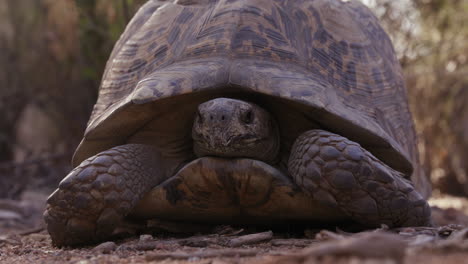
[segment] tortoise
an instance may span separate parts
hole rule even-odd
[[[73,157],[73,169],[60,183],[57,190],[50,195],[44,215],[48,230],[55,246],[77,246],[110,239],[122,222],[129,218],[214,223],[289,223],[295,221],[315,223],[355,222],[364,227],[374,227],[385,224],[391,227],[431,225],[431,212],[426,200],[430,194],[430,185],[418,160],[416,135],[408,105],[402,71],[389,38],[379,24],[378,20],[366,6],[355,0],[220,0],[158,1],[152,0],[143,5],[128,25],[112,51],[100,86],[99,95],[83,138]]]

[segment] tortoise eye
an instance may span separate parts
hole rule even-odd
[[[249,124],[253,122],[254,117],[253,112],[252,110],[247,110],[249,111],[244,112],[242,115],[241,119],[244,123]]]

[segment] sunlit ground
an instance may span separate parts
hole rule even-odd
[[[442,194],[435,192],[429,201],[430,206],[436,206],[440,208],[445,209],[451,208],[459,210],[468,215],[468,199],[466,198],[451,196],[446,194]]]

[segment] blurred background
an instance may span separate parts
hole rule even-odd
[[[93,105],[96,101],[98,88],[105,64],[114,44],[132,16],[145,0],[0,0],[0,198],[19,199],[25,189],[51,191],[70,169],[71,156],[82,136]],[[449,194],[456,196],[468,196],[468,0],[361,0],[373,9],[392,39],[405,73],[409,99],[419,137],[419,149],[422,163],[434,186],[434,195]]]

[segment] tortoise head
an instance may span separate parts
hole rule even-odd
[[[233,158],[250,158],[272,163],[277,159],[280,146],[278,128],[275,120],[267,111],[255,104],[239,100],[226,98],[216,98],[199,105],[197,113],[195,117],[192,133],[194,144],[194,152],[198,157],[209,156],[213,156]]]

